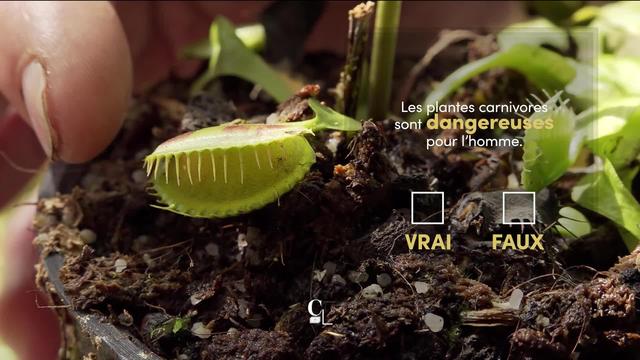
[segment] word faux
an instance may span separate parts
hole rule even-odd
[[[495,250],[504,250],[508,249],[519,250],[544,250],[542,243],[543,234],[518,234],[514,235],[508,234],[493,234],[492,239],[492,248]]]

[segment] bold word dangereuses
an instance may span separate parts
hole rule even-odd
[[[416,121],[399,121],[395,122],[395,130],[405,130],[414,129],[418,130],[424,128],[431,130],[445,130],[452,129],[463,130],[470,135],[475,134],[477,130],[498,129],[504,130],[511,129],[515,130],[540,129],[553,129],[555,121],[551,118],[544,119],[512,118],[509,119],[505,118],[469,118],[465,119],[459,118],[441,118],[436,114],[425,122],[421,119]]]

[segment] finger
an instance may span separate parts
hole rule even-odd
[[[34,174],[35,170],[41,167],[45,161],[45,156],[42,150],[35,134],[26,122],[22,120],[18,114],[15,113],[0,119],[0,209],[12,199],[27,184],[29,180]]]
[[[134,78],[134,91],[138,92],[142,91],[168,75],[170,65],[175,57],[163,35],[160,31],[156,31],[157,25],[156,15],[158,6],[146,1],[115,2],[114,5],[119,15],[130,46],[135,69]]]
[[[102,151],[113,138],[120,126],[129,101],[132,79],[132,69],[128,45],[120,21],[109,2],[64,2],[42,3],[16,2],[0,6],[0,32],[12,35],[0,37],[0,91],[32,126],[46,154],[70,162],[86,161]]]
[[[33,232],[29,231],[35,210],[34,206],[26,206],[17,209],[2,243],[5,269],[0,296],[0,336],[17,354],[19,359],[30,360],[52,360],[57,358],[57,352],[60,344],[58,320],[52,310],[43,306],[47,305],[43,295],[38,291],[35,285],[35,277],[34,264],[36,260],[36,253],[32,244]]]

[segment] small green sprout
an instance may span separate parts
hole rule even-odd
[[[184,134],[163,143],[145,159],[147,175],[151,178],[153,191],[164,205],[157,207],[191,217],[222,218],[249,212],[271,203],[287,192],[306,175],[315,160],[315,152],[304,136],[318,130],[329,129],[347,131],[357,131],[361,129],[361,123],[339,113],[312,98],[307,101],[316,115],[313,119],[297,122],[273,124],[241,124],[234,122]]]
[[[150,335],[152,340],[156,341],[165,336],[178,333],[182,331],[188,330],[191,320],[189,316],[182,317],[176,316],[178,317],[173,317],[161,323],[152,330]]]
[[[210,50],[209,66],[206,72],[192,85],[191,93],[198,93],[212,80],[220,76],[236,76],[260,86],[278,102],[282,102],[294,94],[301,86],[270,67],[262,58],[247,47],[236,34],[234,27],[226,18],[219,16],[211,25],[209,34]]]

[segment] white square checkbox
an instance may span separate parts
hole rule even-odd
[[[444,211],[445,207],[444,192],[419,192],[421,191],[416,192],[412,191],[411,194],[411,224],[418,225],[444,225]],[[414,219],[414,204],[416,195],[421,196],[438,196],[440,204],[440,219],[437,221],[427,221],[419,222]]]
[[[523,191],[515,191],[511,192],[502,192],[502,223],[506,225],[535,225],[536,221],[536,203],[535,192]],[[531,215],[530,219],[533,219],[529,222],[521,221],[519,222],[507,221],[507,213],[506,209],[507,197],[509,195],[526,195],[531,196]]]

